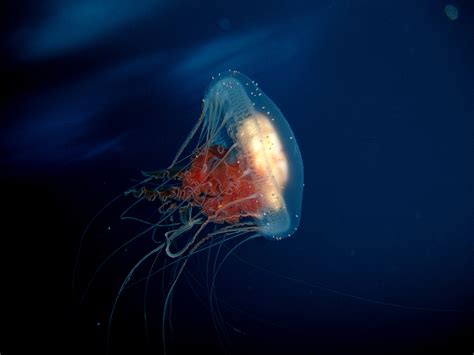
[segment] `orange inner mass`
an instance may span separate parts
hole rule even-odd
[[[229,163],[224,158],[227,152],[225,148],[218,146],[211,146],[193,158],[191,167],[180,175],[182,185],[176,188],[176,196],[182,199],[190,199],[192,203],[201,207],[203,212],[214,222],[237,223],[242,217],[251,216],[258,216],[261,207],[252,178],[250,173],[246,173],[247,167],[244,159],[239,159],[233,163]]]

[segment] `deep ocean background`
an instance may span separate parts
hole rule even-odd
[[[95,267],[123,241],[130,237],[134,226],[117,220],[124,205],[109,207],[88,234],[80,259],[78,282],[72,287],[73,267],[82,230],[98,210],[140,176],[140,171],[166,167],[199,115],[202,97],[212,75],[229,68],[239,70],[258,82],[286,116],[299,143],[305,166],[305,189],[300,229],[294,236],[280,242],[253,240],[243,246],[223,267],[216,285],[227,336],[215,331],[206,301],[206,293],[195,289],[190,279],[183,278],[175,293],[167,353],[308,354],[473,354],[474,342],[474,5],[469,1],[451,1],[460,14],[454,21],[445,14],[446,1],[218,1],[45,0],[2,3],[1,44],[0,155],[2,202],[0,258],[0,355],[31,354],[105,354],[107,319],[115,293],[130,267],[153,246],[149,239],[140,239],[102,270],[83,304],[78,301]],[[149,326],[147,338],[143,318],[144,285],[129,288],[118,305],[111,332],[111,354],[162,354],[160,322],[162,296],[159,281],[151,280],[147,302]],[[201,262],[191,263],[192,273],[200,274]]]

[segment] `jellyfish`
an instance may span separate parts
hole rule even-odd
[[[121,219],[134,221],[143,226],[142,230],[125,244],[149,234],[155,246],[135,264],[122,283],[114,301],[109,320],[109,333],[111,328],[113,314],[119,297],[130,284],[136,270],[149,258],[161,256],[168,259],[164,266],[150,271],[147,276],[134,282],[147,281],[153,276],[174,264],[175,268],[164,300],[163,319],[163,345],[165,349],[165,329],[166,311],[175,287],[191,256],[231,240],[238,241],[214,269],[218,271],[229,254],[245,242],[260,237],[270,240],[280,240],[294,234],[300,224],[303,190],[303,166],[301,154],[293,132],[283,114],[268,96],[263,93],[258,84],[239,72],[230,70],[213,77],[202,102],[202,113],[167,168],[143,173],[144,179],[127,190],[124,195],[135,199],[121,215]],[[145,218],[140,212],[143,204],[151,205],[154,211]]]
[[[219,223],[225,231],[218,233],[254,233],[267,238],[277,240],[291,236],[298,228],[302,201],[303,183],[303,165],[298,145],[289,124],[277,106],[264,94],[256,83],[237,71],[231,71],[214,78],[205,95],[201,116],[167,169],[144,173],[146,180],[141,186],[130,189],[125,194],[133,194],[136,198],[159,202],[160,220],[149,227],[155,229],[178,213],[180,222],[175,228],[165,233],[165,245],[168,256],[174,258],[181,256],[196,244],[201,244],[212,236],[208,235],[200,239],[206,226]],[[195,229],[188,243],[179,250],[172,250],[173,241]],[[182,155],[199,131],[199,138],[190,155]]]

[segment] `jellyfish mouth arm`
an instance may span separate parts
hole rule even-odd
[[[179,174],[183,169],[182,167],[174,166],[171,167],[167,169],[162,169],[148,172],[144,171],[140,172],[144,177],[151,178],[157,180],[171,180],[176,179],[179,175]]]
[[[142,197],[149,201],[155,201],[158,196],[159,198],[159,191],[142,186],[143,187],[128,190],[125,192],[125,196],[132,194],[134,197],[138,199]]]
[[[196,193],[194,189],[190,186],[181,187],[175,186],[167,187],[149,188],[145,186],[141,186],[143,187],[131,189],[125,192],[125,196],[132,194],[137,199],[143,198],[151,202],[155,201],[157,198],[164,203],[173,200],[177,200],[181,201],[190,200],[194,197]]]
[[[201,218],[195,218],[197,219],[192,219],[188,221],[188,223],[180,225],[180,227],[176,229],[169,231],[165,233],[165,237],[167,241],[168,244],[172,243],[174,240],[180,236],[193,228],[194,226],[199,225],[203,223],[203,219]]]
[[[167,237],[166,245],[166,252],[168,256],[172,258],[176,258],[182,256],[195,242],[198,236],[208,224],[209,220],[203,220],[199,218],[193,220],[193,223],[183,226],[182,230],[181,227],[173,231],[167,236],[166,235],[168,232],[164,235]],[[191,238],[186,244],[186,245],[179,250],[175,252],[171,251],[172,242],[178,237],[184,233],[192,229],[196,224],[200,224],[200,227],[196,231]]]

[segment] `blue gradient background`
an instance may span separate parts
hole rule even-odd
[[[80,234],[90,219],[106,202],[127,188],[140,171],[166,167],[200,113],[201,99],[212,75],[232,67],[254,79],[282,110],[294,131],[304,159],[306,184],[300,230],[292,237],[280,242],[252,240],[230,258],[217,279],[217,291],[224,319],[228,322],[228,354],[472,354],[474,347],[474,11],[469,1],[455,1],[460,17],[452,22],[443,11],[446,1],[245,1],[236,2],[47,0],[4,4],[1,44],[2,78],[0,147],[2,191],[0,354],[105,354],[106,319],[118,285],[133,263],[153,246],[145,238],[117,257],[103,270],[84,305],[79,305],[78,296],[93,268],[134,229],[116,221],[124,205],[111,207],[92,230],[81,259],[79,289],[71,289],[72,270]],[[183,278],[175,294],[169,353],[222,353],[222,335],[214,330],[203,290],[193,293],[192,282]],[[143,324],[143,287],[130,288],[119,304],[111,339],[113,353],[141,354],[161,353],[160,313],[161,285],[151,282],[149,301],[150,336],[147,341]],[[202,266],[198,261],[190,265],[198,275]]]

